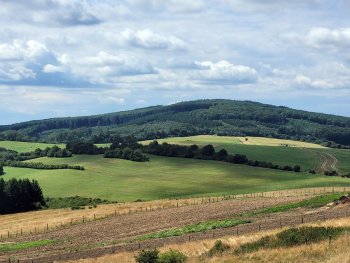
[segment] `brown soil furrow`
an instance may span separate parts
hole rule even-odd
[[[60,254],[70,254],[70,251],[83,250],[81,249],[95,250],[93,249],[88,249],[87,245],[93,246],[102,241],[108,243],[119,242],[123,239],[171,228],[178,227],[194,223],[208,220],[232,218],[234,214],[236,215],[241,213],[255,210],[266,206],[270,206],[300,200],[300,197],[283,197],[281,198],[260,198],[240,200],[228,200],[216,203],[204,204],[169,209],[158,211],[154,211],[114,217],[73,226],[65,229],[61,229],[46,233],[23,237],[14,238],[9,240],[18,242],[23,241],[49,239],[58,240],[62,240],[62,242],[48,246],[28,250],[16,253],[16,257],[23,259],[30,258],[37,258],[38,254],[42,256],[45,255],[54,257]],[[0,257],[4,261],[14,254],[8,253]]]

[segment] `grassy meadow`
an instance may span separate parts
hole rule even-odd
[[[38,180],[43,189],[45,196],[54,197],[65,197],[79,195],[84,197],[101,198],[113,201],[134,201],[138,199],[150,200],[174,197],[184,197],[206,195],[220,195],[314,187],[337,186],[343,187],[350,186],[350,179],[290,172],[260,168],[214,161],[154,156],[150,155],[150,161],[141,163],[118,159],[107,159],[99,155],[76,155],[71,158],[38,158],[29,162],[41,162],[45,164],[57,164],[80,165],[85,167],[86,171],[70,170],[41,170],[22,168],[4,167],[5,172],[4,179],[17,178],[28,178]],[[160,140],[180,144],[194,144],[203,145],[211,143],[218,149],[224,148],[231,153],[239,153],[247,155],[249,159],[268,161],[281,165],[301,165],[302,170],[312,169],[318,165],[321,159],[320,153],[330,153],[338,159],[337,168],[343,172],[350,172],[350,151],[322,148],[311,148],[278,146],[275,139],[260,138],[254,139],[248,136],[248,140],[269,144],[269,146],[244,144],[238,137],[223,137],[206,135],[180,138],[171,138]],[[44,148],[54,144],[15,142],[1,141],[0,146],[22,152],[29,151],[39,148]],[[284,139],[278,143],[285,143]],[[294,146],[300,142],[293,142]],[[277,146],[270,146],[274,142]]]
[[[215,150],[225,149],[232,154],[245,154],[250,159],[271,162],[280,165],[300,165],[302,170],[306,171],[311,169],[315,169],[320,163],[322,153],[329,153],[338,159],[337,168],[343,173],[350,173],[350,151],[327,148],[320,145],[309,143],[296,141],[268,138],[256,137],[233,137],[226,136],[198,135],[200,136],[180,137],[175,137],[162,139],[158,140],[159,143],[166,142],[175,144],[188,145],[196,144],[200,146],[211,144],[217,149]],[[142,144],[147,144],[152,141],[143,141]],[[245,142],[245,138],[249,139]]]
[[[59,146],[60,147],[65,147],[65,145],[63,144],[49,144],[45,143],[27,142],[7,141],[0,141],[0,147],[19,152],[29,152],[33,151],[38,148],[43,149],[44,149],[47,147],[51,147],[55,145]]]
[[[63,197],[77,195],[88,197],[97,197],[115,201],[134,201],[138,199],[147,200],[183,196],[233,194],[312,187],[335,186],[345,187],[350,185],[350,179],[281,171],[220,162],[168,157],[150,156],[150,161],[141,163],[118,159],[107,159],[99,155],[76,155],[71,158],[41,158],[34,161],[50,164],[64,163],[84,166],[86,171],[68,170],[41,170],[6,167],[4,178],[28,178],[38,180],[46,196],[55,197]]]

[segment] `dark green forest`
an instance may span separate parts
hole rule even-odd
[[[73,141],[84,141],[94,143],[104,143],[111,142],[114,135],[134,135],[138,140],[149,139],[157,139],[172,136],[186,136],[204,134],[215,134],[223,136],[260,136],[313,142],[323,144],[330,147],[345,148],[350,148],[350,118],[326,114],[296,110],[281,106],[275,106],[249,101],[217,100],[198,100],[196,101],[183,102],[165,106],[157,106],[108,114],[80,117],[58,118],[39,120],[0,126],[0,140],[33,141],[56,143],[65,143]]]
[[[45,202],[41,188],[36,180],[31,181],[28,179],[19,179],[21,180],[13,179],[8,180],[10,181],[5,181],[0,177],[0,214],[4,214],[22,212],[39,209],[43,206],[45,206]]]

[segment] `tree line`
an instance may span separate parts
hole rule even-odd
[[[66,143],[70,141],[80,140],[89,141],[93,143],[109,143],[115,134],[134,135],[138,140],[163,138],[173,136],[186,136],[204,134],[213,134],[229,136],[257,136],[297,140],[322,144],[332,147],[341,148],[350,148],[350,118],[326,114],[315,113],[247,101],[215,100],[199,100],[195,101],[177,103],[172,105],[151,107],[129,111],[92,116],[88,116],[72,118],[59,118],[27,122],[12,125],[0,126],[0,139],[6,140],[29,141],[39,141],[55,143]]]
[[[143,150],[148,153],[156,155],[172,157],[191,158],[207,160],[223,161],[226,162],[238,164],[242,164],[259,167],[289,171],[300,172],[302,168],[298,165],[290,166],[280,166],[276,164],[269,162],[254,160],[249,160],[246,155],[240,154],[229,154],[224,148],[216,152],[214,147],[210,144],[200,148],[196,145],[186,146],[173,144],[169,144],[165,142],[160,144],[156,141],[152,141],[148,146],[144,146]]]
[[[0,177],[0,214],[4,214],[22,212],[40,209],[41,207],[45,206],[45,202],[41,188],[36,180],[31,181],[28,179],[11,179],[6,181]]]
[[[116,135],[111,138],[111,143],[110,147],[98,147],[90,142],[85,142],[79,141],[71,142],[67,143],[66,148],[74,154],[88,154],[92,155],[97,154],[103,154],[103,158],[116,158],[129,160],[139,162],[144,162],[149,160],[147,156],[143,153],[141,149],[142,145],[138,143],[137,139],[132,136],[123,136]]]

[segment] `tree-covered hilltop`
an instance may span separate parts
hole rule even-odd
[[[58,118],[25,122],[11,125],[0,126],[0,139],[7,140],[30,141],[38,141],[56,143],[65,143],[70,141],[83,140],[95,143],[109,143],[115,134],[126,135],[133,135],[139,139],[154,139],[172,136],[185,136],[203,134],[211,134],[235,136],[259,136],[300,140],[326,144],[337,147],[350,146],[350,118],[332,115],[291,109],[286,107],[269,105],[250,101],[216,100],[199,100],[195,101],[182,102],[166,106],[157,106],[108,114],[80,117]]]

